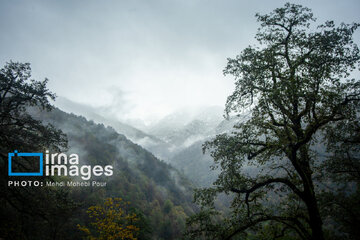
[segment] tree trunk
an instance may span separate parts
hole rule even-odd
[[[322,221],[314,189],[313,180],[312,182],[310,166],[308,164],[307,169],[310,171],[305,171],[308,173],[306,177],[306,181],[304,181],[304,188],[305,204],[306,204],[309,216],[309,221],[310,227],[312,231],[311,238],[311,240],[324,240],[324,236],[322,228]]]
[[[301,159],[296,159],[296,151],[293,151],[293,156],[296,164],[295,168],[297,169],[299,174],[302,179],[303,186],[304,190],[304,201],[308,211],[309,219],[309,224],[312,232],[310,240],[324,240],[324,236],[322,228],[322,221],[319,210],[313,183],[312,176],[312,171],[310,165],[310,158],[308,154],[308,150],[306,146],[300,147],[300,153]]]
[[[324,236],[322,228],[322,220],[319,211],[316,199],[315,197],[311,197],[313,198],[309,198],[309,199],[306,203],[308,211],[310,223],[310,227],[312,231],[312,235],[311,240],[324,240]]]

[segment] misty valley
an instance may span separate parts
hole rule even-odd
[[[112,38],[105,34],[88,35],[90,31],[82,27],[80,32],[87,36],[86,41],[77,42],[75,53],[93,39],[109,37],[101,49],[86,48],[86,57],[73,59],[70,64],[86,66],[87,71],[60,68],[54,58],[43,69],[37,60],[33,64],[12,60],[12,53],[0,70],[0,239],[21,240],[226,240],[355,240],[360,238],[360,50],[356,44],[358,23],[345,24],[328,21],[318,23],[311,9],[298,4],[288,3],[267,13],[256,13],[255,17],[259,26],[253,40],[249,40],[240,53],[227,59],[223,74],[232,78],[232,92],[228,91],[226,84],[204,74],[212,71],[221,59],[218,52],[202,56],[204,49],[231,50],[231,44],[225,48],[211,46],[198,39],[196,51],[183,51],[186,61],[167,56],[145,58],[142,41],[151,41],[149,50],[157,52],[161,49],[173,53],[173,48],[153,39],[152,21],[143,10],[135,8],[126,9],[130,15],[112,14],[115,8],[99,9],[99,4],[87,9],[103,16],[88,18],[88,14],[75,14],[77,7],[69,8],[69,3],[61,3],[60,14],[45,14],[52,22],[61,25],[57,18],[69,15],[86,22],[90,30],[96,18],[96,28],[107,33],[116,32],[123,23],[133,26],[130,35],[122,30],[119,36]],[[221,32],[216,39],[232,29],[233,19],[221,20],[214,17],[220,5],[204,19],[198,11],[196,17],[213,23],[209,29],[197,24],[185,24],[187,29],[198,27],[194,38],[221,24]],[[180,27],[187,18],[173,9],[167,13],[169,18],[182,16],[180,23],[170,22],[171,28],[160,28],[162,36],[178,42],[167,30],[185,31]],[[59,69],[64,74],[53,83],[47,79],[38,80],[39,72]],[[94,57],[89,49],[99,54],[106,52],[130,58],[120,62]],[[4,19],[2,5],[12,13],[25,3],[0,3],[0,17]],[[123,48],[123,41],[136,45],[131,50],[107,48],[115,38]],[[223,107],[212,103],[213,94],[220,92],[228,94]],[[9,21],[2,25],[7,30],[1,40],[7,40],[9,28],[22,29],[22,24]],[[129,86],[136,95],[125,93],[115,84],[123,79]],[[25,11],[36,12],[47,4],[39,4]],[[161,75],[170,61],[177,67]],[[158,76],[162,77],[156,90],[149,95]],[[63,46],[59,43],[56,56],[61,60]],[[138,15],[145,21],[131,21],[131,14]],[[156,24],[169,24],[156,14]],[[191,66],[193,75],[185,75],[185,66]],[[236,17],[246,14],[225,8]],[[136,27],[146,22],[146,34]],[[71,20],[63,29],[73,29]],[[176,105],[171,96],[181,96]],[[33,79],[31,66],[38,68]],[[199,96],[208,96],[207,100],[198,100]],[[185,107],[174,108],[180,101]],[[189,45],[187,35],[182,38]],[[69,35],[79,34],[78,29]],[[112,25],[103,25],[108,20]],[[72,52],[68,45],[65,51]],[[75,101],[83,98],[89,101]],[[201,61],[191,62],[200,57]],[[220,58],[212,63],[212,58]]]

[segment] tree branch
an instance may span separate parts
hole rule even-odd
[[[248,195],[257,190],[258,189],[273,183],[282,183],[289,187],[292,191],[302,199],[304,199],[304,197],[303,192],[296,187],[291,181],[285,178],[271,178],[273,179],[269,179],[263,182],[257,183],[252,187],[249,189],[241,189],[231,188],[230,190],[235,193],[242,194],[244,193]]]

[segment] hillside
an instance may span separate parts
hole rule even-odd
[[[155,155],[158,158],[164,160],[168,159],[169,154],[168,150],[171,146],[167,143],[158,138],[139,129],[126,123],[119,121],[118,119],[106,117],[102,115],[103,109],[99,109],[83,104],[74,102],[63,97],[59,97],[55,103],[57,107],[68,113],[71,113],[85,117],[87,120],[91,120],[96,123],[100,123],[106,126],[110,126],[115,129],[115,131],[123,135],[128,139],[134,143],[138,144]]]
[[[133,143],[124,136],[118,133],[112,128],[89,121],[82,117],[67,113],[55,108],[52,112],[33,112],[33,116],[60,129],[67,134],[69,142],[69,153],[75,152],[79,154],[81,161],[91,164],[98,164],[105,165],[110,164],[114,166],[114,174],[110,177],[94,177],[93,180],[107,180],[106,187],[75,188],[71,189],[71,195],[75,201],[83,203],[81,207],[76,214],[77,218],[73,217],[65,224],[63,237],[67,239],[79,239],[82,235],[76,228],[76,223],[90,221],[85,216],[85,211],[88,206],[97,204],[107,197],[121,197],[131,202],[131,206],[141,212],[144,221],[149,226],[141,232],[143,239],[167,239],[175,239],[180,238],[185,225],[185,218],[194,212],[194,207],[192,203],[192,190],[189,181],[176,170],[166,163],[157,159],[154,155],[138,145]],[[72,232],[71,237],[66,236],[66,232]]]
[[[206,187],[211,185],[216,179],[219,171],[214,171],[210,170],[213,160],[208,153],[203,154],[202,149],[202,144],[206,141],[214,138],[217,134],[228,133],[232,131],[234,126],[237,122],[248,118],[248,111],[239,116],[234,116],[229,119],[224,119],[222,115],[223,111],[223,107],[212,106],[190,109],[182,109],[166,116],[150,126],[140,129],[115,119],[110,119],[100,115],[102,110],[84,104],[76,103],[65,98],[60,98],[56,101],[56,105],[67,111],[82,115],[89,119],[102,124],[113,127],[117,132],[122,134],[132,141],[149,151],[157,157],[173,166],[180,171],[197,186]]]

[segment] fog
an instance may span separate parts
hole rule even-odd
[[[148,122],[155,121],[180,108],[207,106],[223,106],[227,97],[233,89],[233,78],[223,76],[222,71],[225,66],[227,57],[235,57],[244,47],[255,43],[254,38],[258,25],[254,16],[256,12],[267,13],[277,7],[282,7],[285,1],[246,1],[167,1],[163,0],[147,1],[24,1],[0,1],[0,8],[0,62],[2,66],[9,60],[32,63],[33,77],[39,80],[48,77],[50,81],[48,87],[59,96],[63,96],[69,100],[105,110],[116,118],[123,119],[138,119]],[[312,9],[319,23],[329,19],[339,22],[360,22],[360,3],[356,1],[295,1]],[[357,43],[360,38],[356,32]]]

